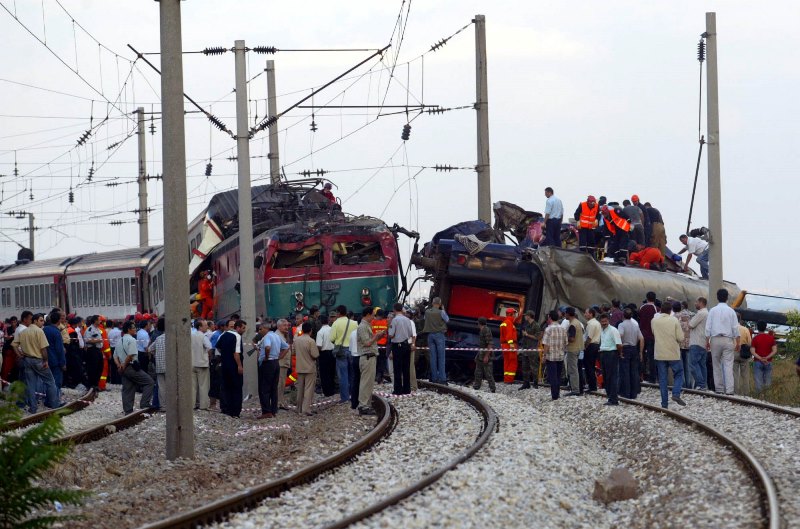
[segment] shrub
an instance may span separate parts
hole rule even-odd
[[[82,491],[42,488],[37,485],[37,481],[56,463],[64,458],[70,449],[69,445],[54,445],[50,442],[64,432],[60,414],[53,414],[42,422],[18,435],[11,432],[0,438],[0,492],[0,529],[37,529],[50,527],[56,521],[77,518],[73,516],[61,516],[49,513],[56,503],[78,505],[87,493]],[[7,393],[0,394],[0,425],[19,420],[22,416],[22,411],[15,404],[22,399],[24,388],[22,383],[14,382]]]

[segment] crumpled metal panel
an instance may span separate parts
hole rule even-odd
[[[550,310],[563,305],[573,306],[582,310],[592,306],[606,303],[610,305],[612,299],[619,299],[624,304],[633,303],[639,306],[643,301],[648,290],[655,292],[660,300],[664,300],[668,297],[680,301],[689,301],[692,308],[694,300],[699,297],[709,297],[709,286],[707,281],[669,272],[660,272],[634,267],[625,267],[607,263],[598,263],[591,256],[578,252],[544,247],[537,249],[525,249],[524,256],[539,266],[545,278],[542,305],[542,310]],[[740,290],[735,283],[725,282],[725,287],[729,290],[731,300],[739,294]]]

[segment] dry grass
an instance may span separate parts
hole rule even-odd
[[[773,362],[772,381],[771,386],[759,393],[752,396],[775,404],[800,407],[800,378],[797,374],[795,364],[797,357],[788,355],[776,358]]]

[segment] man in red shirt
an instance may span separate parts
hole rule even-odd
[[[771,385],[772,371],[772,359],[777,352],[777,344],[774,337],[771,333],[766,332],[767,326],[765,322],[761,321],[757,323],[758,335],[752,339],[752,348],[754,363],[754,373],[756,392],[759,393],[764,389]]]

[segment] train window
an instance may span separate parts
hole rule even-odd
[[[110,280],[111,288],[111,304],[115,306],[117,305],[118,297],[117,281],[116,279],[112,279]]]
[[[15,308],[19,309],[20,307],[20,288],[18,287],[14,287]]]
[[[323,264],[323,255],[322,248],[318,243],[298,250],[277,250],[273,256],[273,268],[279,269],[314,266],[319,266]]]
[[[163,275],[163,271],[159,271],[158,274],[157,278],[158,286],[158,291],[159,295],[158,300],[159,302],[164,300],[164,294]]]
[[[124,305],[124,297],[123,292],[124,286],[124,282],[123,278],[119,278],[115,281],[117,282],[118,298],[118,305]]]
[[[385,260],[382,248],[379,242],[351,242],[346,243],[338,242],[332,246],[334,264],[341,265],[351,265],[382,262]]]
[[[137,278],[133,277],[135,278],[131,278],[131,296],[132,304],[136,305],[139,302],[138,297]]]
[[[86,305],[84,306],[94,306],[94,282],[90,280],[86,282],[88,286],[88,296],[85,301],[86,301]]]
[[[70,304],[73,306],[77,306],[76,286],[74,282],[71,282],[70,285],[69,289],[70,299]]]
[[[50,285],[51,307],[56,307],[60,305],[57,294],[57,288],[55,284]]]
[[[81,281],[81,305],[86,308],[89,304],[89,291],[88,293],[89,281]]]
[[[34,285],[32,286],[33,290],[33,301],[32,305],[35,307],[40,307],[41,305],[41,299],[39,285]]]
[[[105,281],[101,279],[100,281],[99,279],[99,299],[98,306],[104,306],[105,304]]]
[[[100,301],[99,284],[98,280],[94,280],[92,281],[93,285],[93,294],[92,298],[93,306],[97,307],[100,305]]]
[[[41,284],[43,285],[39,285],[41,303],[40,307],[46,307],[49,305],[48,296],[48,292],[49,290],[48,285]]]
[[[131,302],[130,295],[130,278],[124,278],[124,286],[123,290],[125,298],[125,304],[126,306],[130,306]]]
[[[111,306],[112,304],[112,300],[111,285],[112,281],[111,279],[107,279],[105,280],[106,286],[105,290],[106,292],[105,301],[105,305],[107,306]]]

